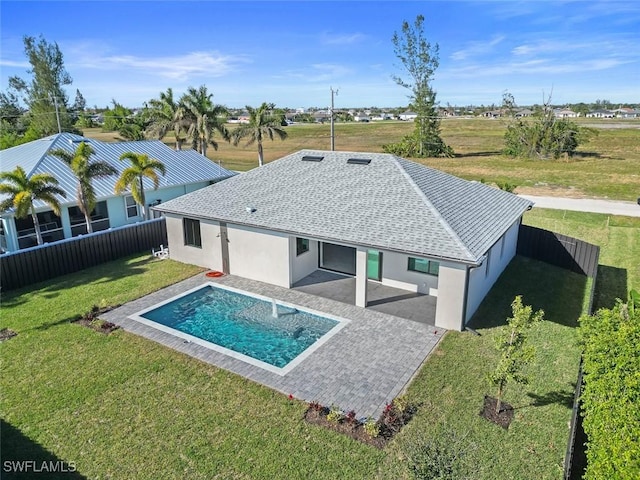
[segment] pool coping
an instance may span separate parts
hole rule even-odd
[[[172,335],[176,336],[210,349],[216,351],[279,375],[285,375],[300,364],[310,355],[328,341],[348,324],[350,320],[283,301],[276,301],[277,305],[287,308],[293,309],[338,322],[313,343],[290,361],[283,367],[278,367],[250,356],[165,325],[143,317],[144,314],[156,309],[208,286],[214,288],[249,296],[267,302],[271,302],[272,298],[214,282],[209,281],[189,289],[133,314],[129,318]]]
[[[307,401],[316,401],[324,405],[336,405],[345,410],[355,410],[359,418],[379,416],[387,403],[401,393],[439,342],[446,330],[426,324],[285,288],[231,275],[218,278],[214,280],[199,274],[130,302],[102,315],[102,319],[117,324],[126,331],[136,334],[212,365],[230,371],[283,393]],[[184,292],[209,282],[234,288],[257,295],[275,299],[281,304],[288,303],[319,312],[324,316],[330,315],[349,320],[340,331],[329,339],[288,372],[281,375],[144,324],[128,317],[134,314]]]

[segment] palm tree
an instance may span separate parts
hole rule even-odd
[[[185,133],[187,124],[184,118],[185,110],[182,102],[174,100],[172,88],[168,88],[166,92],[161,92],[158,99],[151,99],[149,102],[149,113],[151,122],[147,129],[148,134],[152,137],[161,140],[172,130],[176,139],[176,150],[181,150],[184,139],[182,135]]]
[[[202,85],[197,89],[189,87],[186,94],[180,99],[185,109],[184,118],[188,123],[187,138],[191,140],[194,149],[206,157],[207,147],[210,143],[217,151],[218,145],[213,136],[217,130],[225,141],[230,141],[229,133],[225,125],[225,118],[227,114],[227,109],[221,105],[214,104],[212,100],[213,94],[208,94],[206,86]]]
[[[164,176],[166,172],[165,164],[158,160],[150,159],[148,155],[131,152],[126,152],[120,156],[120,161],[127,160],[131,161],[131,166],[123,170],[115,185],[115,193],[120,194],[125,190],[129,189],[134,200],[141,206],[144,218],[148,219],[143,182],[144,177],[151,179],[154,184],[154,189],[158,189],[159,183],[158,171]]]
[[[265,138],[273,140],[275,135],[282,140],[287,139],[287,133],[282,127],[282,116],[275,113],[275,105],[264,102],[259,108],[253,108],[247,105],[246,108],[250,115],[249,123],[238,127],[233,133],[233,143],[236,147],[243,138],[248,138],[245,147],[257,142],[258,148],[258,158],[259,166],[262,166],[264,162],[263,147],[262,143]]]
[[[96,195],[92,183],[93,179],[117,174],[117,170],[112,166],[106,162],[101,160],[91,161],[91,157],[95,152],[92,146],[82,141],[73,153],[58,148],[50,153],[66,163],[70,168],[78,180],[76,197],[80,211],[82,212],[85,218],[88,233],[92,233],[91,212],[94,210],[96,202]]]
[[[32,217],[38,245],[42,245],[43,241],[37,216],[34,206],[35,200],[41,200],[48,204],[56,215],[60,216],[60,204],[55,195],[65,198],[67,194],[58,186],[59,182],[51,175],[47,173],[34,174],[29,179],[22,167],[18,166],[14,171],[0,173],[0,193],[8,196],[0,202],[0,212],[15,208],[15,218],[24,218],[30,213]]]

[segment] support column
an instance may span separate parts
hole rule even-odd
[[[19,249],[17,237],[17,229],[16,229],[14,217],[7,216],[2,219],[3,222],[4,232],[6,243],[6,247],[9,252],[15,251]]]
[[[358,247],[356,253],[356,282],[355,305],[363,308],[367,306],[367,249]]]

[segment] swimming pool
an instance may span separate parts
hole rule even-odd
[[[217,284],[207,283],[129,317],[155,328],[280,374],[285,374],[341,329],[347,321],[284,302],[275,302],[271,299]]]

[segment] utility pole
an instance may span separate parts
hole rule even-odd
[[[56,115],[58,129],[58,133],[61,133],[61,125],[60,121],[58,105],[57,101],[57,97],[54,95],[50,95],[54,103]]]
[[[334,95],[338,95],[338,89],[335,90],[330,86],[331,96],[330,121],[330,129],[331,147],[331,151],[335,151],[335,144],[334,123]]]

